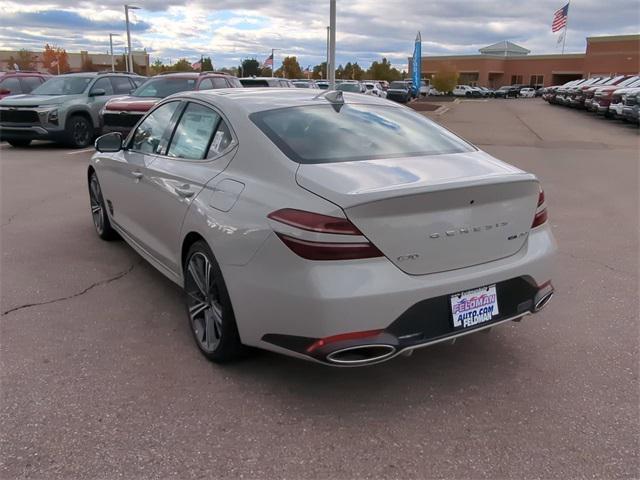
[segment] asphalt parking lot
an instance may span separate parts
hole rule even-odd
[[[228,367],[209,363],[199,354],[190,335],[180,291],[122,242],[104,243],[95,236],[89,213],[85,171],[90,152],[40,145],[18,150],[0,143],[2,244],[0,339],[1,343],[0,478],[92,478],[606,478],[637,478],[639,470],[638,354],[638,128],[533,100],[516,100],[462,101],[434,118],[492,154],[538,175],[544,183],[551,221],[560,247],[554,284],[558,293],[546,310],[525,320],[461,339],[453,345],[439,345],[381,365],[357,369],[333,369],[264,352]]]

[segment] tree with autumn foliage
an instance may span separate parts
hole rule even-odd
[[[17,58],[10,55],[9,61],[9,65],[12,67],[17,66],[17,69],[22,70],[34,70],[35,66],[36,56],[32,54],[32,53],[25,49],[21,49],[18,53]]]
[[[58,47],[53,47],[46,43],[42,56],[43,67],[48,70],[50,74],[65,73],[70,72],[70,68],[67,53],[65,49]]]
[[[276,70],[275,75],[277,77],[282,77],[292,79],[303,78],[303,73],[296,56],[292,56],[290,57],[285,57],[280,68]]]
[[[447,93],[451,92],[454,89],[458,82],[459,75],[457,71],[449,65],[445,65],[436,72],[431,81],[431,85],[440,92]]]

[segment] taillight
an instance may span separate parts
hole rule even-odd
[[[321,348],[329,344],[341,341],[350,340],[355,340],[373,337],[377,336],[384,331],[382,330],[371,330],[367,331],[353,332],[342,334],[336,335],[317,340],[306,349],[307,353],[311,353],[319,348]]]
[[[353,235],[363,235],[348,219],[330,216],[294,209],[286,208],[270,213],[267,218],[304,230],[322,233]]]
[[[276,232],[277,236],[295,253],[303,258],[311,260],[345,260],[362,259],[380,257],[384,255],[370,242],[354,243],[330,242],[321,242],[298,239],[281,233]]]
[[[535,228],[543,224],[548,220],[548,216],[546,208],[539,212],[538,211],[534,217],[534,219],[531,228]]]
[[[298,236],[292,236],[289,231],[283,232],[276,231],[277,235],[286,246],[300,257],[310,260],[348,260],[374,258],[383,256],[382,252],[364,237],[360,230],[347,219],[294,209],[282,209],[268,214],[268,218],[282,224],[302,230]],[[362,237],[351,241],[336,241],[335,237],[328,237],[325,242],[316,235],[305,238],[304,231],[324,234],[354,236]]]
[[[536,212],[533,220],[531,228],[535,228],[545,223],[548,219],[548,215],[545,203],[545,196],[544,189],[540,188]]]

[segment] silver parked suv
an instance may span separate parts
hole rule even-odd
[[[129,93],[147,78],[135,74],[114,72],[92,72],[60,75],[47,81],[27,95],[20,95],[6,98],[0,101],[0,139],[5,140],[13,146],[20,147],[27,146],[34,139],[53,140],[78,149],[91,145],[100,128],[99,112],[107,101],[116,96]]]

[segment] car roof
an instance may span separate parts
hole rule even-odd
[[[51,74],[47,73],[45,73],[33,70],[19,70],[17,71],[11,70],[9,71],[0,71],[0,76],[9,76],[7,75],[16,76],[51,76]]]
[[[222,108],[240,108],[249,114],[260,111],[299,106],[329,104],[326,95],[332,90],[322,90],[320,94],[316,89],[266,88],[232,88],[196,91],[182,92],[166,98],[200,99],[206,101],[208,100]],[[401,106],[375,96],[368,96],[355,93],[341,92],[346,104],[361,104],[382,105],[401,109]]]
[[[285,80],[292,81],[290,80],[285,78],[275,77],[257,77],[250,76],[252,77],[243,77],[239,79],[242,80]]]
[[[116,72],[106,71],[102,71],[100,72],[82,72],[66,73],[57,76],[60,77],[97,77],[107,75],[116,75],[131,76],[135,76],[139,77],[146,78],[136,73],[124,72],[114,71]]]

